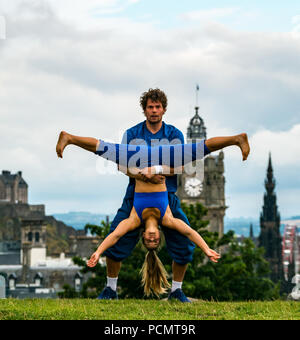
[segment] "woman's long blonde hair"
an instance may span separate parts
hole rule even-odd
[[[142,283],[144,287],[144,292],[146,296],[155,294],[158,298],[160,294],[165,294],[170,285],[167,279],[168,274],[158,256],[157,253],[160,249],[163,243],[162,233],[160,231],[160,241],[158,247],[155,249],[147,249],[144,242],[144,237],[143,239],[143,243],[145,247],[148,251],[145,257],[144,263],[140,272],[142,275]],[[146,224],[151,220],[146,220]],[[152,221],[153,224],[153,218]]]

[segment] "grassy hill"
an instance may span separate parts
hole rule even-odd
[[[86,299],[73,299],[49,300],[43,299],[25,300],[8,299],[4,300],[0,300],[0,320],[90,320],[202,320],[300,320],[300,306],[299,302],[291,301],[271,301],[265,302],[261,301],[245,302],[211,302],[200,300],[196,300],[189,304],[183,304],[179,302],[171,302],[164,300],[129,300],[105,301]]]

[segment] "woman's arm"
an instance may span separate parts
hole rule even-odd
[[[140,224],[140,221],[138,217],[131,214],[130,217],[120,222],[119,224],[113,232],[107,236],[104,240],[99,246],[97,250],[92,255],[90,259],[86,264],[90,267],[94,267],[98,262],[100,257],[104,252],[115,244],[116,244],[119,239],[128,232],[133,230],[137,228]]]
[[[220,254],[209,248],[209,247],[202,237],[200,236],[201,235],[189,226],[183,221],[177,218],[171,217],[167,215],[164,216],[162,223],[163,225],[172,229],[176,230],[182,234],[187,237],[199,247],[200,247],[205,254],[209,257],[211,261],[216,262],[218,262],[219,257],[220,259]]]
[[[184,230],[183,235],[187,236],[187,237],[199,247],[212,262],[218,262],[218,259],[222,256],[210,248],[198,232],[197,232],[193,229],[187,225],[183,228]],[[184,223],[182,220],[174,218],[174,219],[179,221]]]

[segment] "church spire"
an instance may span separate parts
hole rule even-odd
[[[276,199],[277,201],[276,195],[274,190],[275,188],[276,182],[273,175],[273,169],[272,164],[271,153],[269,153],[269,159],[267,171],[267,175],[265,180],[265,184],[266,192],[264,195],[264,202],[263,211],[261,215],[261,218],[265,221],[276,221],[279,217],[279,215],[277,210]]]
[[[187,136],[188,142],[191,142],[198,139],[207,139],[206,128],[203,119],[199,116],[198,95],[199,89],[199,85],[197,85],[196,90],[196,100],[195,113],[194,117],[190,120],[190,122],[189,126],[187,130]]]
[[[267,191],[268,194],[271,195],[273,194],[275,188],[276,182],[273,176],[273,169],[272,164],[271,153],[269,153],[269,161],[267,171],[267,177],[265,181],[265,187]]]
[[[264,202],[261,213],[260,218],[260,224],[259,247],[265,247],[265,257],[270,264],[271,272],[270,277],[274,283],[283,278],[282,255],[282,246],[281,244],[282,240],[280,232],[280,215],[278,211],[278,207],[276,203],[277,198],[274,190],[275,188],[275,180],[273,174],[273,168],[272,163],[271,154],[269,154],[269,158],[266,177],[265,181],[265,185],[266,191],[264,195]]]

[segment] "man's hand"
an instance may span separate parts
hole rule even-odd
[[[146,167],[139,171],[139,174],[142,180],[146,182],[147,182],[153,178],[155,174],[155,171],[153,171],[153,167]]]
[[[150,182],[154,184],[161,184],[165,181],[165,177],[161,175],[155,174],[155,170],[154,167],[148,167],[141,170],[140,169],[139,175],[142,180],[146,182]]]
[[[165,180],[165,176],[159,175],[151,175],[153,176],[149,179],[149,183],[150,182],[153,184],[163,184]]]
[[[148,167],[144,168],[138,172],[144,175],[151,176],[149,175],[154,175],[155,173],[155,168],[153,167]]]
[[[153,184],[160,184],[164,183],[165,179],[165,176],[156,174],[154,173],[151,174],[150,168],[145,168],[141,170],[137,168],[128,168],[123,166],[119,164],[118,166],[118,170],[130,177],[138,180],[146,182],[146,183],[149,182]]]

